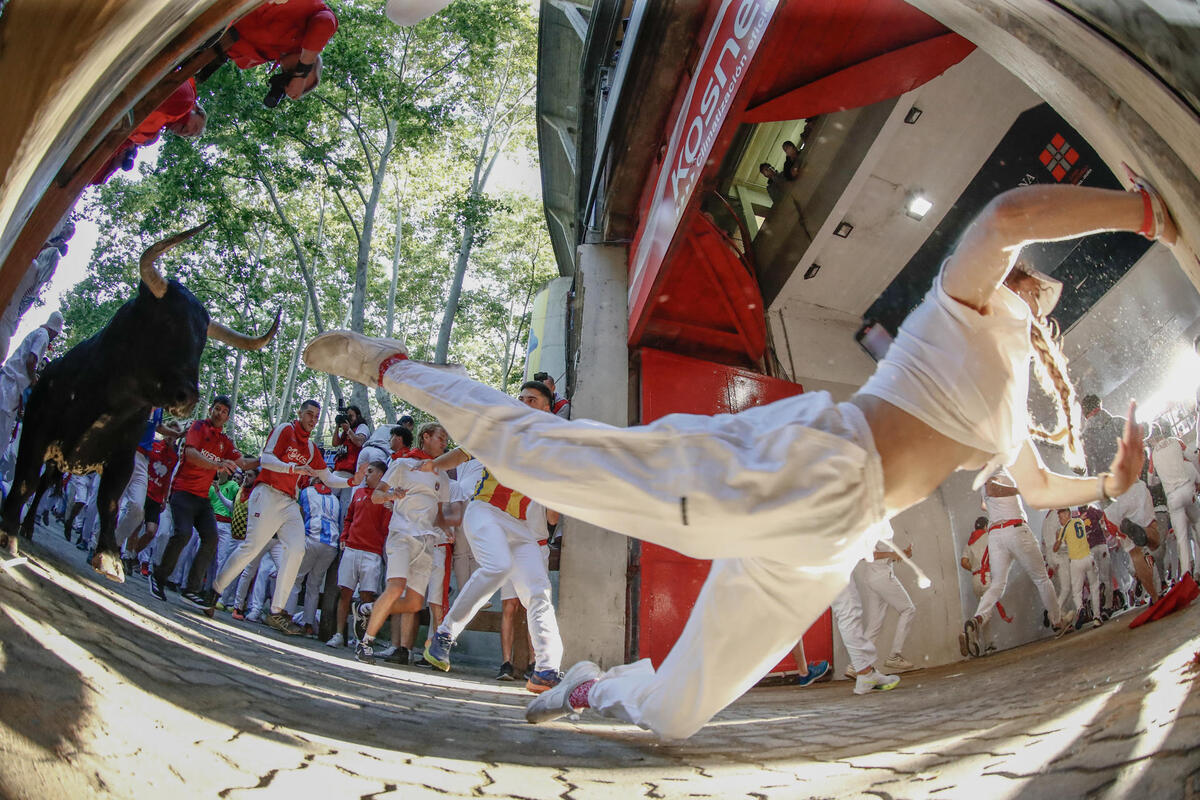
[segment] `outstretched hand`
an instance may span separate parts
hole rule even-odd
[[[1123,433],[1118,442],[1118,451],[1109,468],[1113,484],[1110,494],[1113,498],[1123,493],[1139,478],[1145,462],[1144,444],[1141,427],[1136,418],[1136,401],[1131,401]]]

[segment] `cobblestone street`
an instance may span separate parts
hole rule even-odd
[[[51,529],[41,529],[27,564],[0,573],[0,793],[6,797],[347,797],[654,798],[705,797],[1187,798],[1200,797],[1200,674],[1187,665],[1200,647],[1200,604],[1145,628],[1128,630],[1129,614],[1099,629],[1044,641],[981,660],[909,673],[895,692],[856,698],[844,680],[804,690],[785,687],[755,689],[684,744],[660,744],[643,730],[591,719],[533,727],[522,719],[527,693],[475,669],[443,675],[426,669],[367,667],[312,640],[285,639],[261,626],[206,618],[184,607],[173,593],[166,605],[152,599],[140,577],[120,586],[102,581]]]

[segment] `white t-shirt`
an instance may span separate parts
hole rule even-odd
[[[34,354],[39,364],[46,353],[50,340],[47,330],[43,327],[38,327],[25,337],[14,353],[4,363],[3,372],[8,379],[17,385],[18,392],[22,392],[30,385],[30,378],[25,366],[26,357],[30,354]]]
[[[1105,510],[1105,515],[1111,523],[1119,527],[1123,520],[1127,519],[1143,527],[1149,526],[1155,519],[1154,507],[1152,498],[1148,488],[1144,482],[1137,480],[1128,488],[1126,492],[1114,499]]]
[[[381,481],[389,486],[405,490],[405,497],[393,502],[393,511],[388,531],[413,536],[431,535],[441,538],[444,534],[436,525],[440,503],[450,501],[450,479],[441,471],[425,472],[412,469],[421,463],[419,459],[401,458],[392,461]]]
[[[940,271],[923,302],[907,317],[885,357],[860,392],[880,398],[909,413],[933,429],[960,443],[993,455],[988,471],[1013,463],[1022,444],[1028,439],[1028,388],[1031,351],[1029,306],[1004,285],[995,290],[986,316],[952,298],[944,290]]]
[[[1164,491],[1168,494],[1181,487],[1200,479],[1194,466],[1186,460],[1183,443],[1174,437],[1161,440],[1154,448],[1152,452],[1153,465],[1156,473],[1162,482]]]
[[[1026,520],[1025,512],[1021,504],[1019,495],[1000,497],[987,496],[986,484],[981,492],[987,511],[989,522],[989,528],[999,523],[1014,519]]]

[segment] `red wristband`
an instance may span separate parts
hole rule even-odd
[[[1135,184],[1135,190],[1139,192],[1143,201],[1143,219],[1141,227],[1137,232],[1144,237],[1153,241],[1155,237],[1153,204],[1149,192],[1144,188]]]

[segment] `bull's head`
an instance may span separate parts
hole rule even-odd
[[[192,293],[176,280],[166,280],[154,264],[159,256],[205,229],[211,223],[207,222],[157,242],[146,249],[140,260],[141,285],[138,298],[126,307],[135,321],[120,328],[130,330],[140,341],[123,343],[131,350],[130,357],[142,361],[135,369],[135,391],[154,405],[166,408],[176,417],[188,417],[197,402],[200,357],[207,337],[247,350],[259,350],[271,341],[279,327],[280,315],[279,311],[269,331],[261,336],[250,336],[210,320],[208,312]]]

